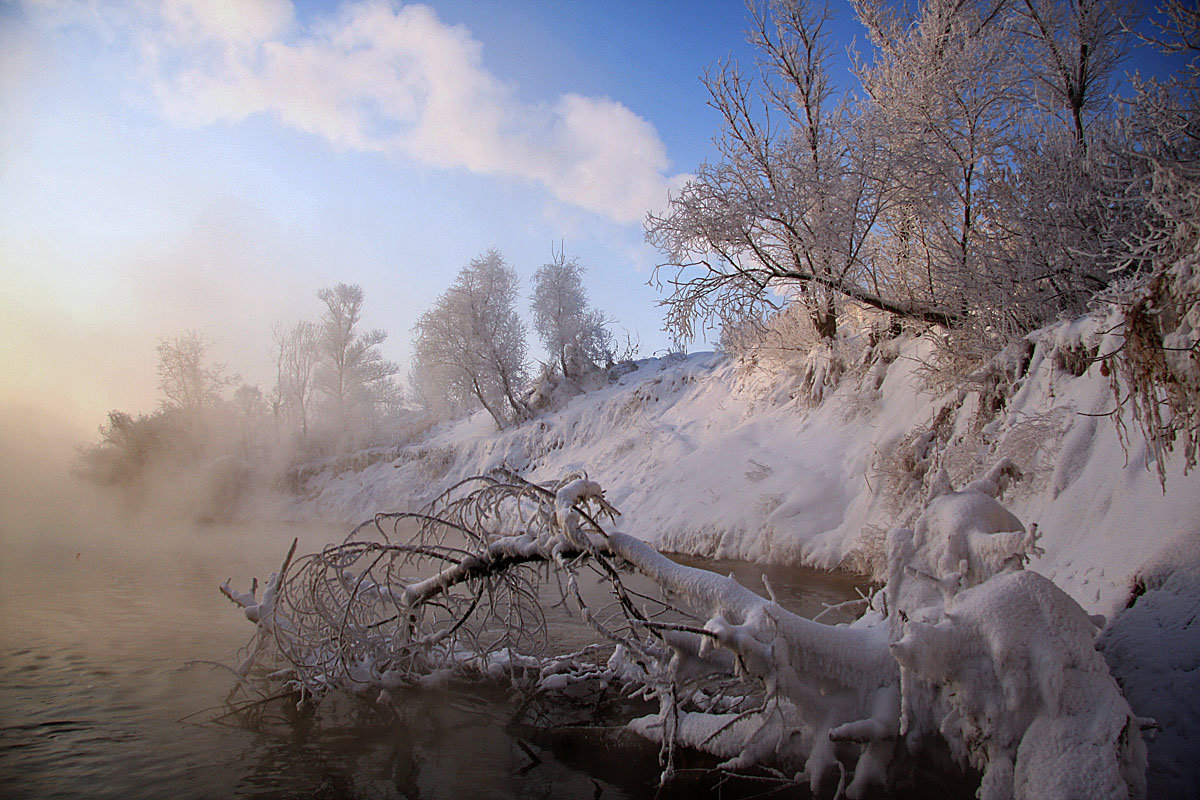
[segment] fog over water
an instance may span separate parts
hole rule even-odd
[[[399,715],[380,713],[348,700],[324,704],[313,718],[279,707],[279,719],[252,731],[216,719],[235,680],[227,668],[253,628],[216,588],[228,577],[240,588],[276,569],[294,536],[302,553],[345,537],[345,525],[282,522],[269,518],[274,503],[243,507],[239,522],[200,525],[190,519],[183,501],[195,493],[178,485],[164,506],[142,502],[137,510],[122,507],[114,494],[82,483],[69,473],[75,455],[70,431],[36,426],[31,415],[4,424],[0,527],[0,797],[497,797],[592,796],[653,797],[658,768],[655,746],[628,738],[599,743],[552,732],[521,732],[506,727],[514,708],[501,685],[469,684],[402,694]],[[852,581],[774,568],[770,580],[787,605],[809,614],[852,593]],[[550,621],[556,636],[581,643],[592,636],[577,618]],[[757,588],[761,570],[751,564],[713,564]],[[686,780],[675,791],[690,792]]]

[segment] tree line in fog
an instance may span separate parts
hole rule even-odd
[[[489,250],[464,266],[446,291],[420,316],[413,330],[413,355],[406,386],[400,382],[400,366],[384,357],[381,346],[389,334],[362,326],[365,295],[361,286],[341,283],[317,291],[323,309],[318,319],[272,325],[270,354],[275,379],[266,387],[245,382],[212,357],[213,341],[194,329],[159,340],[156,349],[160,406],[153,412],[135,415],[114,409],[100,427],[100,442],[80,449],[80,472],[91,481],[107,485],[134,484],[147,469],[226,457],[281,469],[306,461],[379,445],[393,445],[434,424],[483,408],[499,429],[527,418],[547,403],[556,390],[574,391],[588,376],[613,364],[616,353],[609,320],[589,303],[583,280],[586,268],[560,250],[535,273],[530,301],[533,329],[547,352],[546,362],[531,367],[527,326],[518,310],[522,298],[519,277],[496,250]]]

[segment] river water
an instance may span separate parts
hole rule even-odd
[[[141,797],[370,798],[653,797],[657,768],[654,749],[625,741],[550,740],[533,743],[519,740],[504,728],[511,710],[499,688],[467,685],[404,695],[402,719],[386,719],[349,704],[320,711],[320,717],[251,730],[210,722],[232,684],[229,672],[205,662],[233,663],[235,650],[248,639],[252,626],[216,589],[229,576],[239,589],[277,568],[293,536],[301,538],[299,553],[345,537],[344,527],[274,523],[200,526],[94,516],[50,509],[32,522],[0,521],[0,794],[14,798],[137,798]],[[782,604],[810,616],[829,604],[854,596],[853,580],[805,570],[769,567],[768,576]],[[762,592],[761,569],[748,563],[710,562],[702,564],[723,573],[734,572],[745,585]]]

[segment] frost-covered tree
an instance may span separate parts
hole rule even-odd
[[[546,348],[565,377],[572,377],[600,366],[611,360],[613,353],[612,334],[602,313],[590,307],[582,278],[587,269],[574,258],[568,259],[561,250],[535,272],[532,301],[534,327]]]
[[[272,404],[277,416],[286,413],[298,420],[302,437],[307,439],[309,426],[310,409],[314,387],[314,376],[318,360],[319,328],[314,322],[302,321],[289,328],[277,323],[272,327],[273,357],[276,368],[276,382],[272,394]]]
[[[364,296],[362,286],[340,283],[335,286],[321,289],[317,295],[326,307],[318,325],[316,386],[326,397],[338,431],[343,435],[349,432],[354,422],[364,422],[374,415],[376,405],[394,393],[393,376],[400,370],[396,364],[384,358],[379,346],[388,336],[382,329],[359,331]]]
[[[1083,0],[1067,3],[1056,0],[1024,0],[1014,5],[1014,29],[1023,36],[1024,97],[1020,135],[1013,156],[1014,179],[1003,223],[1012,233],[1014,245],[1001,254],[1002,270],[1018,276],[1031,295],[1032,324],[1037,324],[1057,313],[1081,313],[1097,291],[1103,290],[1118,272],[1135,215],[1106,196],[1105,186],[1115,172],[1122,172],[1121,161],[1112,155],[1125,149],[1122,130],[1115,124],[1112,94],[1120,66],[1131,49],[1133,35],[1121,22],[1134,12],[1129,3],[1116,0]]]
[[[1166,481],[1166,453],[1180,445],[1185,471],[1194,468],[1200,456],[1200,10],[1175,0],[1164,5],[1160,30],[1150,41],[1161,49],[1188,59],[1181,75],[1167,81],[1138,82],[1135,102],[1125,123],[1135,144],[1123,154],[1131,168],[1111,181],[1113,199],[1137,210],[1139,227],[1127,264],[1130,278],[1112,294],[1122,312],[1119,332],[1124,341],[1112,351],[1116,368],[1111,375],[1116,398],[1128,397],[1133,417],[1146,438],[1161,480]]]
[[[706,75],[712,106],[720,113],[719,156],[674,195],[666,213],[647,217],[646,236],[666,256],[656,275],[669,285],[666,326],[682,339],[692,336],[697,320],[735,321],[762,318],[764,304],[801,303],[821,337],[832,339],[843,303],[863,304],[915,322],[940,324],[975,360],[1062,313],[1075,313],[1117,277],[1120,251],[1139,230],[1133,205],[1104,191],[1113,178],[1137,174],[1124,155],[1127,142],[1141,141],[1116,124],[1108,93],[1132,37],[1120,20],[1128,5],[1120,0],[925,0],[919,3],[857,0],[852,5],[868,33],[868,49],[854,69],[860,85],[837,99],[828,75],[830,10],[821,0],[775,0],[751,7],[751,40],[760,55],[752,72],[727,63]]]
[[[261,389],[257,384],[242,383],[233,393],[233,402],[242,420],[250,420],[261,416],[266,408],[266,402]]]
[[[1066,117],[1077,143],[1084,149],[1087,145],[1086,130],[1091,120],[1111,106],[1110,95],[1118,67],[1128,56],[1134,36],[1122,20],[1131,18],[1135,7],[1127,0],[1077,0],[1067,3],[1057,0],[1022,0],[1015,5],[1016,13],[1027,20],[1023,30],[1029,44],[1029,65],[1034,99],[1053,114]]]
[[[889,146],[909,194],[901,207],[927,268],[927,292],[959,310],[961,321],[997,344],[1041,325],[1063,312],[1078,313],[1111,278],[1109,250],[1124,237],[1123,220],[1102,197],[1101,185],[1106,155],[1113,148],[1110,91],[1132,40],[1121,19],[1130,5],[1118,0],[932,0],[905,8],[880,0],[858,0],[856,6],[876,49],[872,65],[859,73],[874,110],[890,124]]]
[[[233,406],[236,411],[239,436],[239,454],[244,457],[248,456],[255,447],[259,445],[262,428],[269,406],[260,387],[256,384],[243,383],[233,392]]]
[[[98,426],[101,439],[98,443],[80,448],[76,473],[87,480],[101,486],[130,486],[141,479],[151,465],[178,438],[174,419],[177,409],[168,406],[151,415],[140,415],[136,418],[125,412],[110,410],[107,415],[107,422]]]
[[[910,276],[910,286],[923,300],[953,309],[958,322],[970,321],[987,327],[1025,331],[1025,319],[1017,319],[1019,303],[1013,302],[1025,286],[1019,277],[995,270],[998,255],[1010,246],[1010,233],[1003,224],[1012,156],[1018,137],[1024,73],[1012,47],[1017,34],[1016,19],[998,0],[931,0],[914,7],[897,7],[882,0],[860,0],[855,4],[875,49],[873,63],[859,72],[874,114],[888,126],[885,135],[903,200],[895,207],[911,227],[922,270]]]
[[[443,412],[449,407],[459,407],[469,399],[478,401],[501,430],[511,419],[521,419],[529,413],[519,395],[527,380],[525,327],[516,310],[519,287],[518,277],[496,250],[490,250],[473,260],[459,272],[453,283],[418,320],[414,327],[412,383],[424,404]]]
[[[199,331],[190,330],[176,337],[160,339],[156,348],[158,359],[157,370],[160,389],[164,397],[163,405],[177,407],[189,420],[198,421],[205,410],[221,399],[223,390],[238,380],[236,376],[227,376],[225,364],[210,361],[207,355],[212,343]]]
[[[667,212],[647,217],[646,238],[666,256],[664,267],[676,270],[667,280],[672,292],[666,303],[668,329],[683,339],[692,336],[697,320],[715,317],[728,320],[751,314],[771,297],[771,288],[781,282],[810,309],[816,329],[827,339],[837,334],[837,304],[845,298],[905,317],[946,324],[958,314],[932,297],[908,291],[888,274],[889,262],[878,258],[875,230],[899,185],[876,118],[858,114],[851,100],[835,105],[828,64],[832,52],[829,40],[830,5],[817,0],[779,0],[768,7],[752,6],[751,40],[762,56],[756,74],[748,75],[729,62],[706,75],[712,105],[722,116],[722,129],[717,141],[721,157],[716,163],[701,165],[696,176],[675,195]]]

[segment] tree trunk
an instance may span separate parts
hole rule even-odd
[[[817,333],[823,340],[832,341],[837,337],[837,312],[833,301],[825,301],[816,305],[811,314],[812,320]]]
[[[477,378],[472,377],[472,389],[477,398],[493,419],[498,431],[503,431],[504,428],[503,419],[486,399],[479,385]]]

